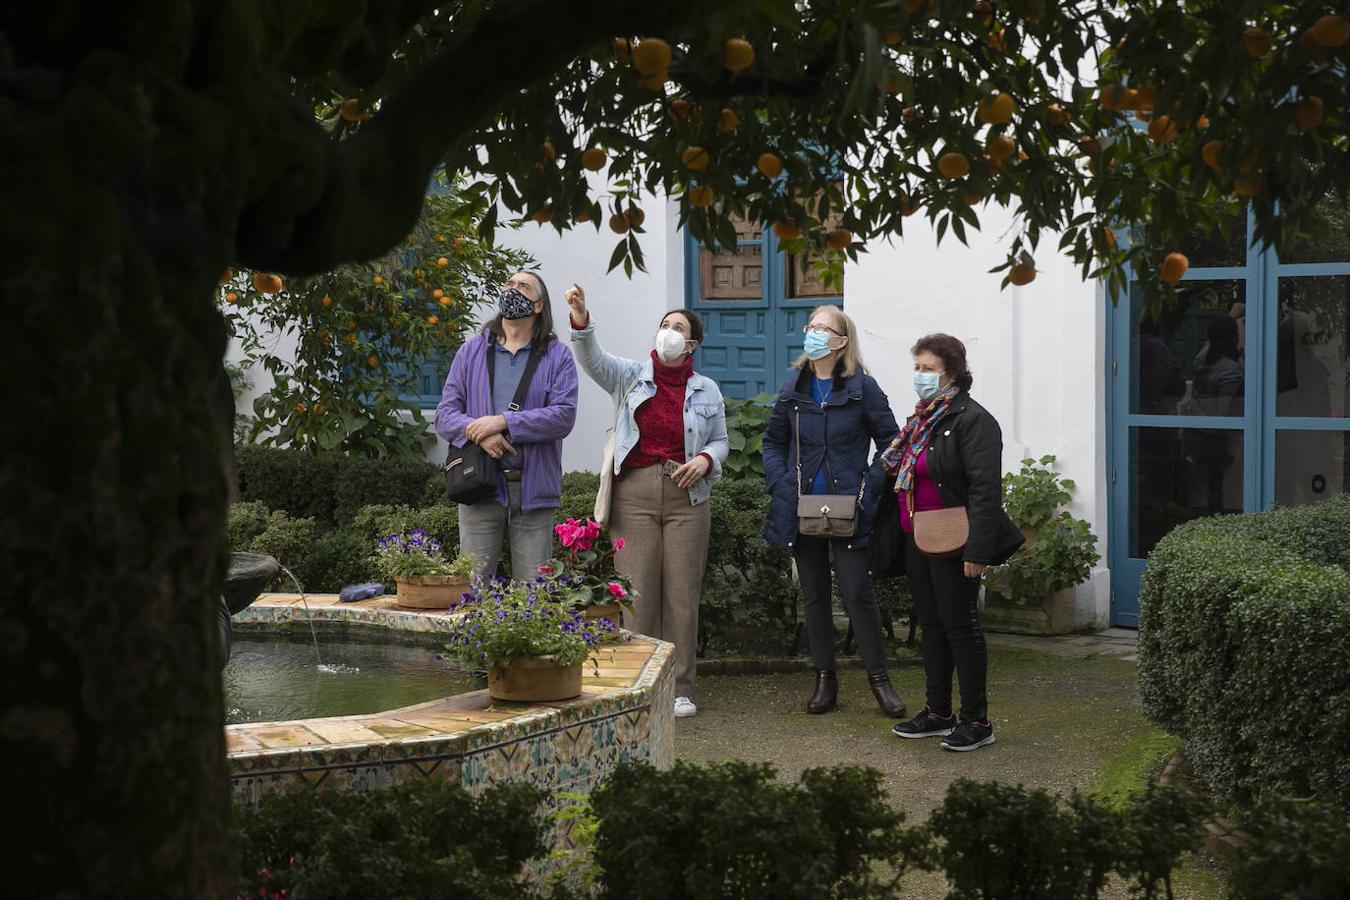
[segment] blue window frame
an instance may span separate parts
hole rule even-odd
[[[1333,241],[1338,261],[1283,263],[1273,249],[1243,248],[1254,224],[1249,212],[1236,253],[1218,253],[1191,266],[1177,287],[1186,306],[1167,316],[1144,317],[1135,291],[1115,304],[1107,320],[1109,535],[1113,624],[1133,626],[1138,622],[1138,588],[1149,550],[1169,528],[1196,515],[1264,510],[1277,502],[1285,505],[1313,502],[1350,489],[1350,419],[1347,414],[1350,331],[1350,254]],[[1169,394],[1157,385],[1167,380],[1164,362],[1186,377],[1184,395]],[[1241,386],[1240,397],[1216,387],[1225,380]],[[1240,352],[1227,359],[1222,346],[1235,338]]]

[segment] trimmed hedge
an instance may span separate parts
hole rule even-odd
[[[1149,559],[1140,594],[1139,686],[1146,713],[1159,725],[1186,740],[1188,759],[1213,788],[1243,807],[1270,795],[1350,797],[1350,593],[1350,497],[1340,497],[1315,506],[1277,509],[1255,514],[1198,520],[1176,528],[1159,543]]]
[[[533,788],[520,785],[490,787],[478,800],[444,780],[424,780],[370,793],[300,790],[270,797],[257,809],[236,809],[235,854],[239,896],[404,898],[419,897],[621,898],[625,900],[896,898],[907,895],[899,879],[910,870],[940,871],[954,890],[950,896],[988,900],[1094,900],[1113,875],[1127,881],[1135,897],[1171,896],[1170,875],[1182,854],[1199,846],[1204,805],[1191,796],[1152,790],[1117,812],[1075,794],[1066,804],[1044,792],[1016,786],[958,780],[927,824],[908,826],[883,789],[881,772],[865,767],[807,769],[794,784],[779,779],[772,766],[735,761],[701,766],[679,761],[665,773],[644,764],[624,763],[589,799],[563,794],[573,802],[553,815],[575,846],[552,855],[553,876],[540,879],[547,825],[538,812],[552,804]]]

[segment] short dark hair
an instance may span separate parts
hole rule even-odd
[[[703,340],[704,328],[701,318],[695,311],[684,308],[676,308],[663,313],[658,326],[665,321],[667,317],[673,313],[678,313],[685,317],[689,324],[690,333],[689,339],[697,342],[701,345]]]
[[[537,272],[527,270],[523,273],[530,275],[538,284],[542,308],[535,321],[532,333],[533,352],[540,352],[549,341],[556,339],[555,329],[549,293],[545,284]],[[504,331],[501,324],[502,318],[499,312],[486,326],[486,330],[499,340],[504,339]]]
[[[942,360],[944,370],[960,390],[969,390],[973,383],[973,377],[967,364],[966,349],[963,343],[954,336],[936,332],[920,338],[912,348],[911,353],[914,357],[923,352],[930,352]]]

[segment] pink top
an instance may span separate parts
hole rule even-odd
[[[920,512],[945,508],[939,490],[929,474],[925,449],[918,457],[915,463],[914,475],[915,511]],[[908,492],[897,492],[902,532],[913,533],[913,528],[908,509],[907,498]]]

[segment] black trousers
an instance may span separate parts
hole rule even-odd
[[[962,718],[983,723],[987,720],[987,647],[978,614],[979,579],[965,577],[961,558],[932,558],[921,553],[915,545],[912,534],[906,534],[905,546],[908,581],[917,617],[922,629],[927,705],[938,715],[950,715],[952,708],[952,678],[954,670],[959,676]]]
[[[799,534],[794,542],[793,553],[804,598],[804,612],[813,665],[817,670],[835,670],[836,662],[830,557],[833,550],[833,572],[838,578],[840,591],[866,671],[870,675],[886,674],[886,665],[880,613],[873,591],[869,567],[870,561],[867,549],[848,549],[851,539],[829,539]]]

